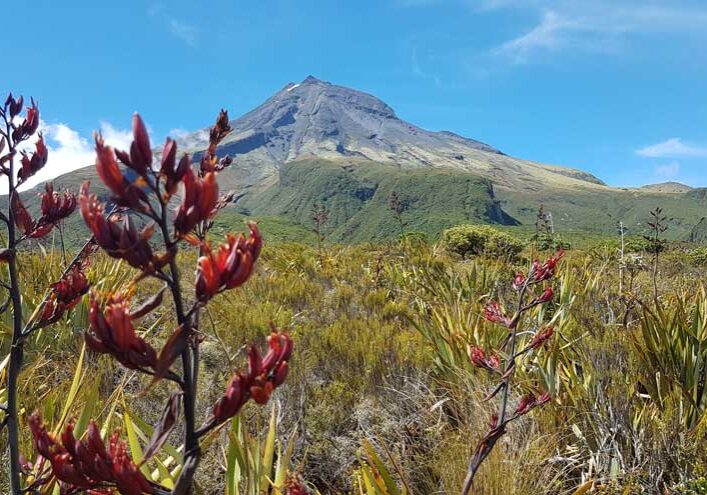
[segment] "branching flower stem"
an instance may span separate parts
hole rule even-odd
[[[7,380],[7,388],[8,394],[6,414],[10,455],[10,492],[14,495],[20,495],[22,490],[20,478],[21,467],[20,462],[18,416],[17,399],[17,383],[23,360],[23,340],[22,335],[23,325],[21,291],[17,270],[16,256],[17,238],[15,223],[15,211],[10,206],[7,225],[8,229],[8,243],[7,247],[13,254],[8,262],[10,293],[13,311],[13,331]],[[11,119],[3,115],[5,122],[5,132],[10,155],[8,167],[9,198],[16,194],[15,174],[15,164],[16,144],[12,136],[12,131]]]

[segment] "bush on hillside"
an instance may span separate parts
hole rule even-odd
[[[688,260],[692,263],[699,266],[707,266],[707,247],[700,247],[702,248],[697,248],[690,251],[687,255]]]
[[[489,226],[468,224],[453,227],[443,231],[441,243],[446,251],[465,257],[482,255],[506,259],[513,259],[517,257],[524,247],[523,242],[505,233],[499,231]]]

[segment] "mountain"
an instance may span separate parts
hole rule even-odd
[[[593,175],[577,169],[548,165],[515,158],[488,144],[446,131],[436,132],[424,130],[399,118],[391,107],[373,95],[308,77],[299,84],[289,83],[260,106],[231,122],[233,130],[223,141],[218,152],[234,157],[233,165],[220,174],[221,189],[236,191],[234,205],[224,213],[234,221],[246,215],[279,225],[290,223],[298,227],[291,232],[306,232],[311,226],[313,204],[326,204],[330,240],[349,242],[385,239],[398,234],[399,227],[389,208],[389,196],[395,191],[405,210],[406,229],[435,235],[444,228],[461,223],[487,223],[531,229],[540,203],[553,214],[555,227],[561,231],[585,231],[612,234],[620,220],[635,233],[641,233],[648,210],[660,205],[674,219],[668,236],[686,239],[705,215],[707,203],[705,191],[669,182],[636,189],[610,188]],[[206,146],[209,132],[204,129],[177,138],[180,148],[198,155]],[[58,184],[76,189],[82,180],[96,175],[91,167],[57,178]]]
[[[661,183],[645,185],[640,188],[641,190],[665,193],[686,193],[695,189],[691,187],[682,183],[671,181]]]
[[[298,84],[290,83],[254,110],[231,122],[234,131],[223,142],[221,151],[237,158],[240,170],[239,181],[255,185],[274,182],[282,164],[304,159],[343,160],[392,164],[402,169],[448,169],[475,173],[493,181],[517,187],[531,187],[549,183],[560,183],[570,186],[578,181],[602,184],[596,177],[578,170],[539,164],[511,157],[488,145],[447,131],[433,132],[419,128],[398,118],[393,109],[378,98],[365,93],[319,80],[311,76]],[[203,130],[180,139],[182,144],[193,151],[205,147],[207,135]]]

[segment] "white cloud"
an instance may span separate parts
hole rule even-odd
[[[38,132],[42,132],[49,152],[47,164],[36,174],[32,178],[22,185],[21,189],[26,190],[63,174],[94,164],[95,154],[93,140],[81,135],[65,123],[50,124],[41,120]],[[117,129],[108,122],[100,122],[100,130],[107,144],[115,148],[127,150],[132,140],[132,134],[130,130]],[[35,150],[36,138],[25,142],[19,147],[20,151],[25,151],[30,154]],[[5,180],[0,185],[0,194],[7,194],[7,184]]]
[[[193,26],[173,18],[168,18],[168,24],[170,32],[176,37],[180,39],[190,46],[194,46],[196,43],[198,34],[198,30]]]
[[[652,158],[702,158],[707,157],[707,147],[693,144],[686,142],[679,138],[671,138],[662,142],[644,147],[636,150],[636,154],[640,156]]]
[[[657,177],[661,180],[672,180],[677,178],[680,172],[680,164],[675,161],[669,163],[656,166],[654,170]]]
[[[123,130],[117,129],[107,122],[101,120],[100,125],[100,131],[106,143],[116,149],[123,150],[129,150],[129,148],[133,138],[132,131],[128,129]],[[148,134],[150,130],[148,125]]]
[[[569,40],[565,33],[576,28],[571,21],[565,19],[555,11],[550,10],[545,12],[541,21],[537,26],[525,34],[514,39],[507,41],[495,49],[494,53],[508,56],[518,63],[527,61],[528,57],[537,50],[556,50],[561,48],[568,44]]]
[[[405,8],[414,7],[424,7],[428,6],[435,5],[441,2],[441,0],[395,0],[395,5]]]
[[[629,0],[584,2],[575,0],[523,0],[486,0],[474,3],[479,10],[515,9],[537,11],[541,18],[532,28],[492,49],[490,53],[505,57],[516,63],[524,63],[532,61],[550,51],[618,52],[631,35],[648,34],[668,34],[683,35],[689,33],[700,33],[707,22],[707,7],[693,7],[684,2],[669,3],[659,0],[647,1]]]
[[[177,141],[179,150],[188,150],[196,148],[203,148],[209,143],[209,131],[206,129],[199,130],[194,132],[180,128],[176,128],[169,131],[168,135]]]
[[[147,12],[149,16],[165,25],[171,34],[185,43],[190,46],[195,46],[197,42],[199,31],[195,26],[176,18],[170,14],[162,3],[155,3],[148,8]]]

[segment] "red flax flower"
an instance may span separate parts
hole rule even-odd
[[[11,93],[9,93],[4,105],[7,110],[8,108],[11,118],[13,118],[19,114],[22,109],[23,102],[23,98],[21,95],[19,98],[15,99]]]
[[[136,369],[155,368],[157,363],[157,354],[153,347],[142,338],[137,335],[133,326],[129,306],[129,301],[123,294],[115,294],[110,297],[105,309],[101,311],[96,295],[91,293],[89,313],[89,321],[92,333],[86,332],[85,339],[88,346],[95,352],[110,354],[126,367],[130,369]]]
[[[164,186],[167,200],[177,191],[178,185],[182,180],[187,171],[191,169],[191,161],[188,154],[184,154],[177,165],[176,157],[177,153],[177,145],[175,141],[168,138],[164,146],[161,161],[160,174],[164,180]]]
[[[217,118],[215,125],[210,129],[209,138],[209,147],[202,155],[200,165],[201,174],[204,175],[209,172],[218,172],[229,166],[232,162],[231,158],[227,156],[219,160],[216,154],[216,147],[232,130],[229,122],[228,113],[222,109]]]
[[[477,346],[469,346],[469,356],[473,365],[491,372],[497,372],[501,363],[497,355],[486,356],[484,350]]]
[[[15,143],[18,143],[27,139],[33,135],[38,129],[40,121],[39,114],[39,110],[33,99],[31,102],[32,106],[27,108],[27,113],[25,118],[21,124],[17,126],[13,132],[12,137]],[[14,102],[16,113],[15,115],[19,114],[19,107],[21,107],[22,101],[21,96],[20,99]],[[13,104],[11,102],[11,114]]]
[[[177,233],[183,236],[189,234],[199,222],[206,220],[212,217],[216,211],[216,207],[218,200],[218,186],[216,180],[216,176],[214,172],[207,172],[203,178],[197,177],[192,169],[188,168],[184,174],[182,181],[184,188],[184,199],[177,212],[174,222],[174,226]]]
[[[298,476],[293,477],[288,477],[285,483],[285,490],[284,495],[309,495],[310,492],[307,488],[303,480]]]
[[[493,323],[497,323],[509,327],[511,323],[511,319],[503,312],[498,302],[492,301],[485,306],[484,311],[484,318]]]
[[[72,214],[76,208],[76,196],[67,192],[60,194],[55,192],[51,183],[47,183],[45,187],[45,192],[41,194],[41,209],[42,215],[39,219],[34,220],[26,209],[20,198],[19,194],[15,193],[12,198],[11,203],[13,210],[15,223],[22,235],[27,238],[41,238],[47,235],[53,228],[58,223]]]
[[[529,344],[527,349],[536,349],[540,347],[546,343],[552,336],[554,332],[554,328],[551,326],[545,327],[545,329],[538,331]]]
[[[249,223],[250,234],[248,238],[241,234],[237,236],[231,235],[227,236],[227,243],[220,245],[216,254],[207,245],[205,255],[199,258],[197,265],[197,271],[195,283],[197,298],[202,302],[206,302],[222,290],[231,289],[243,284],[251,275],[254,264],[258,258],[262,247],[262,239],[255,223]]]
[[[24,150],[22,153],[21,163],[22,167],[19,171],[18,176],[20,183],[25,181],[35,174],[46,165],[48,158],[48,150],[46,146],[41,131],[37,141],[35,144],[35,151],[30,157]]]
[[[92,493],[111,493],[114,486],[122,495],[138,495],[155,493],[153,487],[132,461],[125,443],[119,440],[119,433],[115,432],[110,438],[107,447],[103,442],[99,429],[93,420],[89,424],[85,440],[77,440],[73,434],[74,424],[70,421],[58,440],[47,430],[36,412],[28,419],[36,450],[50,463],[52,473],[57,479],[65,484],[63,493],[73,493],[81,491]]]
[[[41,194],[41,206],[42,216],[39,223],[48,223],[55,225],[60,221],[68,217],[75,211],[77,204],[77,200],[76,195],[68,192],[58,193],[54,191],[52,182],[45,185],[45,192]]]
[[[531,278],[534,283],[542,282],[551,278],[555,275],[557,263],[559,262],[564,255],[564,251],[560,248],[553,257],[548,258],[542,265],[538,260],[534,260],[531,271]]]
[[[554,296],[554,292],[551,287],[547,287],[540,295],[532,300],[530,304],[532,306],[539,304],[543,304],[548,302],[552,300]]]
[[[268,352],[263,358],[256,347],[251,347],[248,356],[248,371],[235,373],[224,394],[214,405],[212,418],[208,424],[212,426],[218,425],[237,414],[250,398],[260,405],[267,403],[274,389],[283,383],[288,371],[288,364],[293,348],[293,342],[286,333],[278,333],[273,327],[273,331],[268,338]]]
[[[82,296],[88,292],[89,287],[89,283],[81,264],[76,264],[69,270],[63,278],[50,286],[50,294],[44,306],[40,322],[41,326],[45,326],[54,323],[59,320],[65,312],[75,307],[80,301]]]
[[[116,150],[116,154],[118,158],[122,163],[136,172],[142,177],[146,177],[147,171],[151,168],[152,162],[152,152],[149,137],[145,126],[139,114],[134,113],[132,121],[133,140],[131,144],[129,153],[122,151]]]
[[[153,233],[152,227],[148,225],[139,232],[127,214],[122,220],[118,215],[105,216],[105,205],[98,200],[97,196],[88,194],[89,183],[85,182],[82,186],[79,198],[79,203],[82,216],[86,224],[94,236],[97,243],[106,253],[115,258],[123,259],[133,267],[141,270],[145,273],[151,273],[165,265],[169,260],[168,255],[155,256],[148,241]]]
[[[517,406],[515,413],[515,417],[518,417],[524,415],[534,408],[541,405],[545,404],[551,400],[550,394],[546,392],[537,397],[533,393],[529,393],[522,396]]]
[[[116,154],[110,146],[105,145],[104,141],[101,135],[97,134],[95,138],[96,148],[96,170],[101,180],[112,193],[114,201],[121,206],[125,206],[143,212],[146,208],[144,205],[149,202],[146,194],[139,186],[143,184],[140,180],[130,181],[122,172],[116,160]],[[122,152],[118,152],[124,159],[130,161],[126,154]]]

